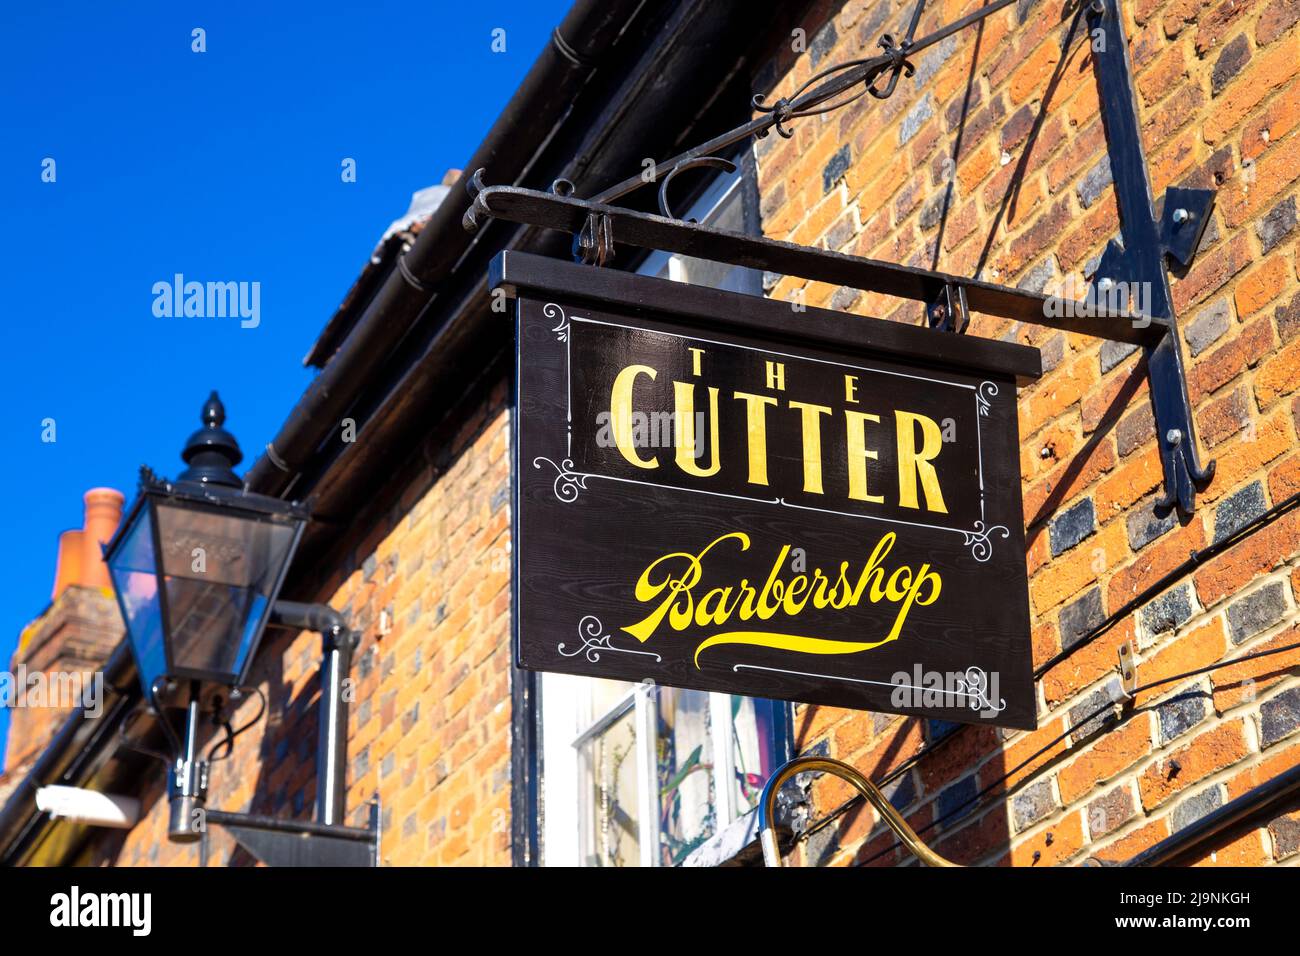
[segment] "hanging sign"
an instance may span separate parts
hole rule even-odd
[[[1015,385],[1040,373],[1038,350],[688,285],[508,252],[493,264],[492,287],[513,295],[517,327],[514,548],[516,661],[525,668],[1022,728],[1035,727]]]

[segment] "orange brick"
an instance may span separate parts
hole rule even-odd
[[[1188,633],[1168,639],[1155,654],[1144,655],[1138,665],[1138,686],[1144,686],[1213,664],[1224,657],[1227,647],[1222,616],[1218,615],[1211,620]],[[1136,699],[1137,706],[1141,707],[1177,689],[1182,682],[1172,681],[1139,692]]]
[[[1214,558],[1193,577],[1199,599],[1204,606],[1212,607],[1229,595],[1242,590],[1259,575],[1281,564],[1300,550],[1300,511],[1293,510]]]
[[[1300,666],[1300,649],[1246,661],[1212,672],[1213,698],[1216,711],[1222,713],[1240,704],[1254,701],[1263,691],[1286,677],[1290,671]],[[1300,643],[1300,626],[1295,626],[1262,643],[1249,645],[1249,653],[1273,650]]]
[[[1215,101],[1202,127],[1202,134],[1206,143],[1215,145],[1252,112],[1260,102],[1291,79],[1295,73],[1295,64],[1300,61],[1300,37],[1293,33],[1287,39],[1257,56],[1242,74],[1235,79]]]
[[[1239,317],[1244,319],[1266,305],[1280,294],[1285,286],[1291,271],[1290,263],[1284,255],[1274,255],[1261,265],[1244,276],[1238,282],[1234,295]]]
[[[1150,753],[1152,748],[1152,732],[1150,713],[1137,713],[1123,725],[1107,732],[1083,753],[1058,771],[1057,778],[1063,803],[1070,805],[1101,784],[1115,777]]]
[[[1057,740],[1065,731],[1064,719],[1059,717],[1021,737],[1005,749],[1004,766],[998,770],[997,775],[1010,774],[1004,782],[1006,788],[1014,788],[1027,779],[1034,776],[1041,768],[1050,763],[1066,751],[1068,745],[1064,739]],[[1048,748],[1040,754],[1044,747]]]
[[[1195,514],[1189,523],[1144,548],[1137,560],[1118,571],[1112,577],[1108,586],[1108,607],[1118,608],[1137,597],[1167,573],[1177,567],[1189,557],[1192,551],[1205,547],[1205,533],[1202,514]]]
[[[1239,836],[1227,843],[1221,845],[1210,851],[1205,856],[1190,865],[1197,867],[1214,866],[1242,867],[1262,865],[1266,860],[1267,855],[1264,842],[1262,829],[1255,829]]]
[[[1135,637],[1134,617],[1130,616],[1087,644],[1073,649],[1071,654],[1044,675],[1042,681],[1044,697],[1050,708],[1075,695],[1079,689],[1090,685],[1108,674],[1116,672],[1118,660],[1117,654],[1120,646]]]
[[[1229,800],[1235,799],[1286,772],[1300,764],[1300,743],[1281,751],[1273,753],[1229,778],[1225,783]]]
[[[1156,759],[1138,778],[1138,790],[1144,807],[1149,811],[1159,806],[1171,797],[1218,771],[1235,763],[1245,757],[1249,751],[1242,720],[1235,720],[1218,726],[1201,734],[1184,747]]]
[[[1098,860],[1116,863],[1121,863],[1131,859],[1170,836],[1170,829],[1166,818],[1160,818],[1104,846],[1095,853]]]
[[[1261,364],[1255,376],[1255,393],[1261,409],[1266,409],[1278,399],[1295,391],[1300,385],[1300,338],[1296,338],[1288,345]]]
[[[1060,604],[1098,580],[1105,571],[1123,559],[1129,552],[1125,529],[1122,522],[1113,522],[1080,546],[1053,559],[1030,581],[1030,598],[1035,611],[1041,613]]]
[[[1010,865],[1017,867],[1047,867],[1059,865],[1074,856],[1083,847],[1084,839],[1081,812],[1075,811],[1069,813],[1058,822],[1013,847],[1010,856]]]

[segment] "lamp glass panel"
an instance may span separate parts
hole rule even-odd
[[[161,504],[157,507],[173,666],[230,681],[238,676],[258,634],[295,537],[295,526],[232,510],[220,512]]]
[[[150,509],[146,506],[137,511],[135,521],[109,563],[109,569],[125,620],[139,670],[142,684],[147,694],[156,678],[164,674],[167,668],[162,614],[159,597]]]

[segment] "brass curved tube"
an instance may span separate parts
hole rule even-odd
[[[907,848],[926,865],[937,867],[957,867],[961,866],[935,853],[921,840],[879,789],[858,770],[844,762],[820,756],[806,756],[793,759],[774,772],[764,787],[760,799],[760,840],[765,866],[780,867],[782,862],[775,831],[775,799],[782,785],[797,773],[808,771],[826,772],[845,780],[859,792],[875,809]]]

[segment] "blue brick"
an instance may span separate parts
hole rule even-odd
[[[1204,718],[1206,710],[1206,697],[1203,691],[1196,690],[1183,693],[1162,704],[1157,710],[1162,744],[1167,743],[1191,729]]]
[[[1091,498],[1085,498],[1056,517],[1049,526],[1050,551],[1054,557],[1073,547],[1093,533],[1096,524],[1094,506]]]
[[[1213,543],[1218,544],[1267,510],[1262,484],[1257,481],[1223,500],[1216,509]]]
[[[1300,686],[1286,691],[1261,705],[1260,712],[1261,743],[1263,747],[1268,747],[1293,733],[1300,725]]]
[[[823,181],[823,192],[829,192],[834,185],[845,173],[851,165],[851,145],[846,143],[830,158],[823,169],[822,175]]]
[[[977,790],[975,777],[971,775],[963,778],[948,787],[940,793],[936,800],[937,808],[936,818],[947,818],[942,826],[949,827],[973,811],[975,804],[966,802],[974,799]],[[955,811],[964,804],[968,804],[959,812]],[[948,817],[948,813],[954,813],[953,817]]]

